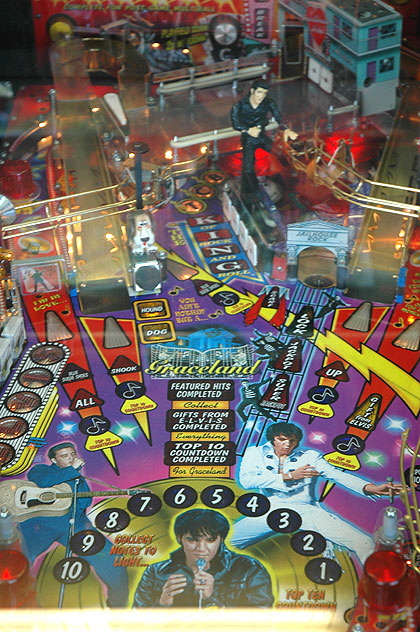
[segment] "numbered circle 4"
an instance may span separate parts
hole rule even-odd
[[[258,517],[264,515],[270,508],[270,503],[267,497],[260,494],[254,493],[247,493],[239,497],[236,503],[236,507],[240,513],[246,516],[253,517]]]

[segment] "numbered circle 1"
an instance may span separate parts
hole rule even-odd
[[[258,517],[264,515],[270,508],[270,503],[267,497],[260,494],[254,493],[247,493],[239,497],[236,503],[236,507],[240,513],[246,516],[254,517]]]
[[[174,485],[166,490],[163,497],[166,504],[171,507],[176,508],[186,508],[192,506],[196,502],[197,498],[197,493],[192,487],[184,485]]]
[[[66,557],[59,561],[53,568],[53,576],[58,582],[66,584],[75,584],[84,580],[90,574],[90,567],[87,561],[84,559],[76,557]]]
[[[302,523],[301,516],[293,510],[286,508],[281,508],[270,512],[267,518],[267,524],[275,531],[281,533],[291,533],[298,530]]]
[[[106,417],[98,415],[98,416],[87,417],[80,422],[78,426],[79,430],[83,434],[87,436],[98,436],[105,433],[109,430],[111,426],[111,422]]]
[[[337,561],[327,558],[320,557],[309,561],[305,567],[305,574],[312,582],[325,585],[337,582],[340,578],[343,572]]]
[[[118,508],[110,508],[102,511],[95,517],[95,526],[102,531],[110,533],[119,532],[128,526],[130,522],[130,516],[125,510]]]
[[[144,517],[151,516],[159,512],[162,506],[162,502],[158,496],[150,492],[145,492],[136,494],[130,498],[127,504],[128,509],[133,515]]]
[[[137,399],[141,397],[145,394],[146,388],[144,384],[138,381],[130,380],[131,381],[124,382],[118,385],[115,389],[116,395],[122,399],[128,400]]]
[[[228,506],[232,504],[234,500],[235,496],[233,491],[228,487],[221,485],[212,485],[204,489],[201,494],[201,500],[203,504],[209,507],[216,508],[223,508]]]
[[[342,434],[335,437],[333,441],[333,446],[335,450],[343,454],[348,455],[357,455],[364,451],[365,447],[365,441],[358,436],[346,434]]]
[[[326,540],[319,532],[304,530],[296,533],[291,537],[290,544],[293,550],[299,554],[305,556],[313,556],[320,555],[325,550],[326,544]]]
[[[100,552],[104,548],[106,540],[104,535],[98,531],[92,530],[84,530],[74,534],[70,541],[71,550],[77,555],[88,556],[96,554]]]

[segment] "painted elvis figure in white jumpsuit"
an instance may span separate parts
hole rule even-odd
[[[355,553],[362,563],[373,552],[374,542],[370,536],[343,519],[323,508],[316,500],[316,483],[319,476],[338,484],[361,496],[371,496],[386,495],[398,489],[391,484],[376,485],[359,477],[341,470],[329,464],[320,453],[312,449],[297,449],[303,434],[299,426],[286,422],[278,422],[269,425],[266,435],[268,442],[263,445],[247,448],[242,460],[239,473],[239,484],[246,489],[255,489],[270,499],[270,511],[282,508],[291,509],[298,513],[303,521],[300,529],[316,531],[324,536],[328,542],[346,548]],[[236,522],[230,544],[241,549],[275,534],[273,530],[267,525],[267,514],[260,517],[247,517]]]

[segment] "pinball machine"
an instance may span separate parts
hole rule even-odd
[[[394,108],[364,115],[362,103],[346,100],[340,90],[326,90],[307,72],[296,77],[283,55],[275,3],[206,3],[199,7],[176,1],[156,7],[134,2],[72,3],[31,0],[35,48],[43,79],[0,83],[5,120],[0,169],[0,574],[1,628],[31,630],[59,624],[62,629],[132,629],[141,621],[151,629],[165,626],[272,627],[360,632],[419,629],[419,520],[418,516],[420,378],[418,85],[414,79],[403,83]],[[288,142],[275,120],[265,127],[273,142],[271,153],[256,150],[255,169],[259,185],[258,204],[241,193],[241,135],[231,127],[231,105],[247,97],[254,78],[266,79],[270,93],[297,139]],[[325,34],[337,38],[337,21],[325,10]],[[399,16],[378,1],[382,23]]]

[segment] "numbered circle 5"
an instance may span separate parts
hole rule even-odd
[[[53,568],[53,575],[55,579],[61,583],[68,584],[74,584],[82,581],[90,574],[90,567],[87,561],[81,558],[73,557],[68,557],[59,561]]]
[[[212,485],[204,489],[201,494],[201,500],[203,504],[209,507],[216,508],[223,508],[228,506],[232,504],[234,500],[235,496],[233,491],[228,487],[221,485]]]

